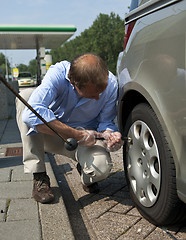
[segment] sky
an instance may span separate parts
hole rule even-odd
[[[128,11],[128,6],[130,6],[131,0],[65,0],[16,0],[1,0],[1,5],[0,24],[33,24],[54,25],[58,24],[63,25],[74,25],[77,29],[74,35],[71,39],[81,34],[84,30],[89,28],[100,13],[109,14],[112,12],[119,15],[123,20],[125,15]],[[6,56],[13,67],[17,64],[22,63],[28,65],[30,60],[34,59],[36,56],[36,50],[0,50]]]

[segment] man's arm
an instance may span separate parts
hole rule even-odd
[[[96,142],[96,137],[98,133],[96,131],[88,130],[79,130],[72,128],[69,126],[63,123],[58,120],[54,120],[50,122],[49,121],[49,125],[59,133],[64,139],[73,138],[77,141],[79,145],[84,146],[91,146],[95,144]],[[44,124],[40,124],[36,126],[38,132],[54,136],[56,135],[49,127]]]
[[[80,131],[70,127],[63,123],[58,120],[54,120],[48,123],[54,130],[56,130],[63,138],[67,139],[68,138],[73,138],[77,141],[81,140],[83,137],[84,136],[83,131]],[[48,127],[44,124],[40,124],[36,126],[36,128],[38,132],[46,134],[55,136],[56,134]]]
[[[109,73],[108,85],[106,90],[105,91],[106,101],[105,99],[104,105],[99,115],[98,120],[99,124],[98,127],[98,131],[101,132],[106,131],[104,130],[118,131],[118,129],[116,125],[114,124],[114,120],[117,114],[116,104],[118,97],[118,83],[116,77],[111,73]]]
[[[64,78],[63,74],[64,68],[61,64],[61,72],[59,72],[59,69],[55,66],[51,67],[47,72],[40,86],[39,86],[34,90],[29,99],[28,102],[36,112],[42,116],[47,122],[50,122],[56,119],[56,117],[54,113],[49,107],[49,106],[54,99],[58,96],[58,91],[62,92],[63,90],[63,86]],[[22,118],[23,122],[27,124],[28,127],[32,130],[33,130],[33,134],[37,130],[36,126],[40,124],[42,125],[43,123],[31,110],[26,107],[23,112],[22,114]]]

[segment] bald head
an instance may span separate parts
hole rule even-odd
[[[95,85],[96,89],[101,90],[106,88],[108,75],[108,70],[106,65],[102,59],[98,56],[95,54],[90,53],[86,53],[86,54],[81,55],[72,60],[70,69],[69,74],[68,76],[71,81],[71,83],[80,89],[81,89],[85,88],[88,83],[91,83]]]
[[[79,61],[81,65],[82,64],[89,65],[93,64],[97,64],[99,60],[99,57],[97,55],[91,54],[85,54],[80,56],[77,58],[78,63]]]

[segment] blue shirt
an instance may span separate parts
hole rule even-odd
[[[56,119],[69,126],[74,128],[78,127],[82,127],[92,129],[99,131],[109,130],[116,131],[117,129],[113,121],[116,116],[116,104],[118,93],[118,85],[116,77],[110,72],[108,78],[108,84],[105,90],[100,95],[99,100],[85,98],[80,96],[68,78],[68,74],[70,67],[70,63],[66,61],[63,61],[51,66],[47,72],[40,86],[37,87],[33,92],[28,102],[47,122],[49,122]],[[39,119],[26,107],[23,112],[22,117],[23,121],[28,125],[30,129],[28,134],[37,133],[36,125],[44,123]]]

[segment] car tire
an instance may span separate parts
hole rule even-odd
[[[131,197],[136,207],[143,216],[152,223],[159,226],[166,225],[171,225],[184,220],[186,211],[186,205],[178,199],[176,188],[176,171],[174,161],[172,155],[162,128],[154,111],[147,103],[141,103],[134,107],[127,120],[125,127],[124,136],[129,137],[129,141],[124,144],[124,149],[123,153],[124,159],[124,166],[126,178],[128,184]]]

